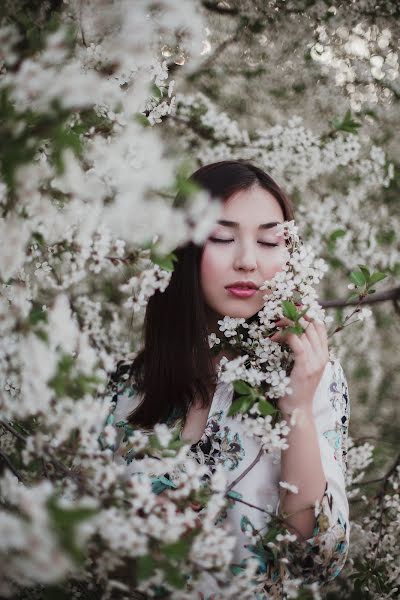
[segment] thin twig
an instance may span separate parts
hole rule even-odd
[[[48,478],[48,469],[44,458],[43,456],[41,460],[42,464],[43,472],[44,477]]]
[[[83,4],[82,0],[80,1],[79,10],[79,25],[81,34],[82,44],[86,47],[87,47],[87,43],[86,42],[84,29],[82,20],[83,16]]]
[[[222,53],[225,49],[231,45],[239,40],[243,28],[243,24],[236,29],[234,34],[230,37],[224,40],[217,46],[212,54],[200,65],[198,69],[188,74],[188,80],[192,81],[208,70],[212,64]]]
[[[219,2],[213,2],[209,0],[202,0],[202,6],[211,12],[216,13],[223,15],[227,15],[236,16],[239,14],[239,10],[235,7],[231,7],[227,4]]]
[[[292,528],[295,532],[300,541],[304,541],[306,539],[296,527],[287,523],[286,518],[279,515],[274,515],[276,519],[288,529]],[[240,498],[228,496],[226,496],[230,499],[239,502],[266,514],[271,515],[271,512],[264,509],[248,502]],[[297,512],[301,512],[305,510],[309,510],[314,507],[306,507],[292,514],[297,514]],[[293,516],[289,515],[287,516]]]
[[[18,470],[14,467],[7,455],[1,450],[0,451],[0,455],[1,459],[5,462],[11,472],[17,477],[20,482],[24,483],[24,481],[21,475]]]
[[[105,256],[104,258],[109,260],[113,262],[113,264],[120,262],[121,262],[128,265],[132,263],[131,262],[128,258],[119,257],[115,256]]]
[[[228,486],[227,491],[228,492],[238,483],[242,480],[245,476],[253,467],[260,459],[263,453],[263,448],[261,447],[256,457],[253,461],[241,474],[238,478],[237,478]]]
[[[358,482],[353,482],[352,485],[357,486],[361,485],[365,485],[377,483],[382,482],[384,478],[384,476],[382,476],[382,477],[370,480]]]
[[[21,441],[26,442],[26,438],[25,436],[21,434],[5,421],[0,421],[1,426],[2,426],[6,429]]]
[[[233,497],[228,495],[227,497],[232,500],[239,502],[257,510],[258,510],[261,512],[268,514],[270,514],[270,511],[267,511],[267,510],[250,503],[240,498]]]

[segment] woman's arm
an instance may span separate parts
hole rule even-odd
[[[317,499],[321,502],[326,486],[326,480],[323,469],[317,431],[314,417],[311,410],[299,410],[295,423],[291,428],[287,438],[288,448],[282,451],[281,462],[281,480],[294,485],[299,489],[297,494],[285,488],[280,490],[280,510],[288,515],[285,519],[285,524],[290,531],[296,534],[298,538],[304,540],[311,537],[316,523],[314,504]],[[290,414],[282,413],[285,420],[290,423]]]
[[[317,434],[318,450],[317,456],[321,461],[323,471],[326,481],[326,486],[322,498],[315,510],[315,526],[310,537],[304,539],[305,532],[299,534],[295,529],[300,527],[287,517],[288,503],[281,509],[279,500],[275,513],[284,519],[284,525],[291,522],[292,526],[287,527],[290,533],[296,533],[297,539],[288,543],[288,545],[270,567],[272,581],[282,581],[286,578],[301,578],[303,582],[325,584],[337,576],[344,567],[349,549],[350,528],[349,507],[346,492],[346,480],[348,437],[348,430],[350,414],[350,405],[347,381],[339,360],[329,361],[314,398],[312,411],[314,428]],[[289,492],[286,500],[282,492],[282,505],[288,498],[296,498],[296,494]],[[280,559],[285,560],[284,575]],[[305,443],[300,442],[303,449]]]
[[[315,525],[314,505],[317,500],[321,502],[326,486],[326,480],[323,469],[317,431],[313,414],[313,399],[329,360],[328,339],[324,323],[311,320],[306,317],[304,321],[305,331],[301,336],[290,333],[286,335],[278,333],[270,339],[287,343],[293,350],[295,361],[291,376],[292,394],[281,398],[278,405],[285,420],[290,423],[292,414],[294,421],[287,438],[288,448],[282,451],[281,462],[281,480],[299,488],[297,493],[284,488],[280,490],[280,499],[281,511],[288,514],[286,521],[289,530],[296,534],[299,539],[306,539],[311,536]],[[281,319],[277,324],[282,325],[290,324],[287,319]]]

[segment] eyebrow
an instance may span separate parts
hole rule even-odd
[[[239,227],[239,223],[233,221],[225,220],[218,220],[217,223],[228,227],[237,228]],[[269,229],[281,223],[279,222],[267,222],[269,223],[264,223],[259,225],[258,228],[261,229]]]

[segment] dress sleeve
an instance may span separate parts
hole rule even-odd
[[[347,465],[348,428],[350,415],[348,385],[340,363],[337,359],[328,363],[313,401],[313,412],[317,430],[323,468],[326,480],[326,487],[316,515],[316,524],[311,537],[303,541],[296,540],[288,543],[284,570],[287,576],[302,578],[304,583],[314,583],[325,584],[336,577],[343,568],[348,554],[350,526],[349,521],[349,508],[346,492],[345,480]],[[282,566],[274,577],[282,576]],[[279,515],[279,504],[275,513]]]

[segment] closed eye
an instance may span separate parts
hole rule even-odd
[[[224,240],[212,237],[210,237],[209,240],[218,243],[229,243],[235,240],[230,239],[232,240]],[[279,245],[272,243],[259,241],[258,243],[265,246],[273,247],[277,247]]]

